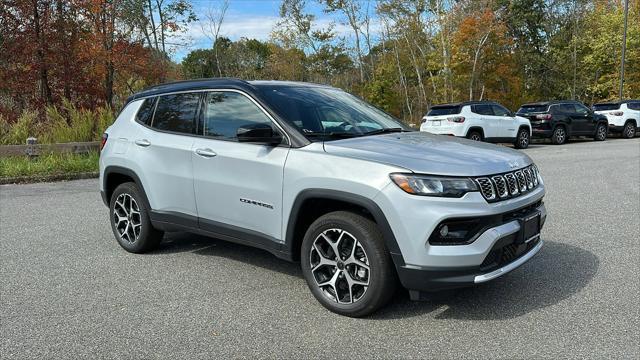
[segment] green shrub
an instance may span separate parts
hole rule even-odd
[[[81,109],[76,107],[69,101],[63,100],[61,106],[49,106],[45,108],[45,122],[37,122],[37,112],[26,109],[12,125],[0,115],[0,144],[25,144],[27,137],[32,136],[36,137],[39,143],[58,143],[95,141],[100,140],[105,129],[114,122],[114,114],[110,107],[99,108],[92,110]]]
[[[3,130],[0,130],[0,144],[6,145],[7,144],[25,144],[28,137],[36,133],[36,124],[37,112],[28,110],[23,112],[13,125],[8,125],[4,119],[0,119],[0,121],[6,125],[2,125]]]
[[[32,160],[25,156],[16,156],[0,158],[0,178],[29,176],[68,174],[90,172],[94,172],[98,171],[99,152],[92,152],[88,154],[50,154],[42,155],[37,158]]]

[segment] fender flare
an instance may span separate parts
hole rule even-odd
[[[404,266],[405,264],[401,252],[394,234],[385,215],[378,205],[371,199],[363,196],[338,190],[322,189],[306,189],[299,193],[293,203],[288,219],[285,240],[285,245],[288,252],[293,254],[295,241],[294,236],[295,228],[299,215],[300,209],[306,200],[316,198],[341,201],[361,207],[367,210],[373,217],[383,235],[386,247],[387,247],[396,266]]]

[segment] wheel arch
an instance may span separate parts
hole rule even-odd
[[[476,131],[480,132],[481,135],[483,139],[485,138],[485,134],[483,128],[479,126],[471,126],[467,131],[467,132],[465,135],[465,137],[468,137],[471,132]]]
[[[396,266],[403,266],[404,262],[394,234],[384,214],[378,205],[372,200],[360,195],[336,190],[320,189],[307,189],[298,194],[293,204],[287,223],[285,242],[286,248],[294,260],[299,260],[300,250],[303,238],[308,226],[320,216],[330,212],[344,210],[357,212],[374,221],[382,232],[385,244]]]
[[[111,196],[118,185],[127,182],[132,182],[136,184],[141,192],[147,209],[151,209],[149,201],[146,192],[138,175],[133,170],[119,166],[112,165],[105,168],[103,175],[103,192],[102,194],[103,200],[108,207],[110,203]]]

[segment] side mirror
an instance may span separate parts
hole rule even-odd
[[[274,132],[272,127],[269,124],[257,123],[239,127],[236,132],[237,138],[239,142],[243,142],[258,143],[270,145],[279,145],[282,141],[282,135],[276,132]]]

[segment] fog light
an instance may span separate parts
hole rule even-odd
[[[440,236],[442,237],[446,237],[448,235],[449,231],[449,229],[447,225],[442,225],[440,228]]]

